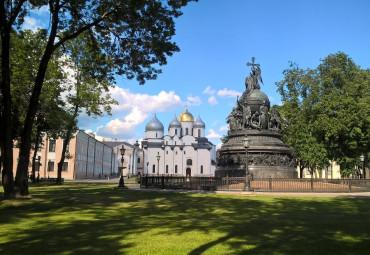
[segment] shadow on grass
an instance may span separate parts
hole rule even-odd
[[[0,254],[100,254],[104,253],[119,254],[130,253],[147,254],[275,254],[366,254],[370,247],[370,203],[364,199],[334,198],[293,198],[271,197],[235,197],[226,195],[149,192],[126,190],[113,190],[114,185],[98,184],[66,184],[62,186],[41,186],[31,187],[33,199],[13,201],[1,201],[0,212]]]

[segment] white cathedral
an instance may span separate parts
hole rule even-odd
[[[177,119],[175,114],[174,118],[170,123],[168,129],[168,135],[164,135],[164,126],[157,118],[155,114],[151,120],[146,124],[145,137],[142,141],[142,145],[144,162],[144,174],[153,175],[180,176],[204,176],[213,176],[216,165],[216,151],[215,147],[205,136],[205,124],[199,117],[194,120],[193,115],[185,108],[184,112]]]

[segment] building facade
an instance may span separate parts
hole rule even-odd
[[[205,136],[205,124],[199,116],[195,120],[191,113],[185,108],[184,112],[177,118],[175,116],[168,126],[168,134],[164,135],[164,125],[157,119],[156,115],[147,123],[145,131],[145,138],[141,143],[143,151],[144,167],[144,174],[153,175],[184,176],[213,176],[216,165],[216,152],[215,147]]]
[[[140,148],[138,142],[133,145],[125,142],[117,141],[104,141],[103,143],[112,148],[114,155],[116,164],[115,169],[119,169],[117,170],[120,175],[122,171],[123,176],[134,176],[143,173],[143,152]],[[122,162],[122,156],[120,150],[124,146],[125,152],[123,159],[123,165]]]
[[[88,134],[80,129],[71,140],[67,147],[67,151],[62,173],[62,178],[67,179],[77,179],[106,178],[109,176],[120,176],[122,168],[120,149],[123,145],[126,150],[124,157],[123,172],[125,176],[131,173],[136,174],[143,169],[142,156],[142,151],[136,146],[123,142],[102,142],[97,140],[93,134]],[[53,139],[46,135],[43,137],[36,155],[35,168],[35,178],[57,178],[57,165],[61,158],[63,143],[63,139]],[[19,149],[14,147],[13,154],[13,171],[15,176],[18,159]],[[29,176],[32,172],[32,159],[35,151],[31,151],[29,165]]]

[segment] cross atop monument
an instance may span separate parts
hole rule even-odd
[[[252,57],[252,63],[248,62],[247,63],[246,65],[248,66],[252,66],[252,68],[253,70],[255,66],[258,67],[260,66],[260,64],[256,64],[254,63],[255,59],[255,57]]]

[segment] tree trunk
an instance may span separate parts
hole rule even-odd
[[[54,44],[55,39],[59,20],[58,16],[59,6],[52,11],[52,25],[48,42],[41,60],[30,100],[29,105],[20,139],[20,146],[19,159],[17,167],[16,179],[15,183],[16,187],[16,193],[22,196],[25,196],[29,194],[28,188],[28,184],[25,180],[28,169],[28,162],[30,154],[31,146],[31,141],[32,129],[35,117],[38,109],[39,103],[39,99],[45,76],[47,69],[48,64],[50,60],[55,49]]]
[[[64,136],[63,147],[61,157],[61,158],[58,164],[57,177],[56,185],[57,184],[62,184],[62,171],[64,163],[66,150],[67,146],[69,143],[71,139],[72,135],[72,130],[75,124],[74,123],[74,122],[77,117],[79,108],[77,104],[74,109],[74,114],[68,126],[67,124],[67,131],[65,137]],[[77,88],[77,94],[79,90]]]
[[[11,111],[12,105],[10,87],[10,65],[9,61],[10,51],[10,29],[7,28],[3,22],[5,19],[5,12],[3,4],[2,4],[0,13],[1,17],[1,41],[2,45],[1,58],[1,83],[2,103],[3,107],[2,108],[1,137],[1,143],[2,163],[3,167],[2,172],[2,182],[4,190],[4,198],[11,198],[15,196],[14,189],[13,164],[13,155],[12,124]]]
[[[31,178],[33,182],[36,182],[35,174],[36,168],[36,164],[35,166],[37,153],[39,146],[39,142],[41,134],[40,128],[38,125],[37,129],[35,141],[34,152],[32,160],[32,178]],[[38,170],[39,170],[40,163],[39,161]]]

